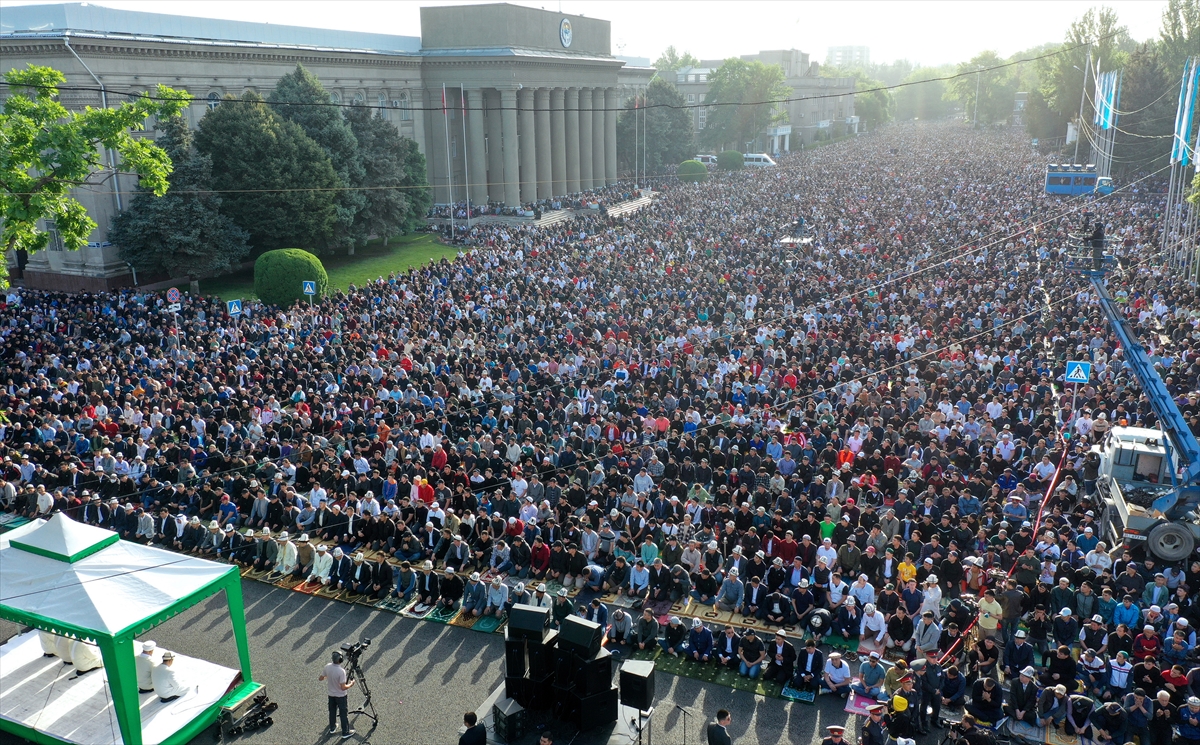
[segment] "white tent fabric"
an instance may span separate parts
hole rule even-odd
[[[233,570],[229,565],[193,558],[127,541],[119,541],[71,564],[24,550],[15,545],[0,550],[0,605],[106,635],[114,635],[169,608],[177,602]],[[56,516],[42,526],[22,536],[18,541],[54,550],[55,540],[66,556],[71,546],[79,547],[77,524],[64,516]],[[112,535],[111,531],[81,525],[91,535],[87,545],[94,545],[98,533]],[[49,529],[50,533],[44,537],[38,534]]]
[[[56,513],[40,528],[25,534],[16,539],[18,543],[27,545],[37,550],[57,555],[65,558],[73,556],[99,543],[112,540],[116,535],[113,531],[77,522],[69,518],[62,513]]]
[[[48,521],[38,518],[6,532],[0,535],[0,549],[8,548],[12,539],[19,539],[26,534],[36,529]]]

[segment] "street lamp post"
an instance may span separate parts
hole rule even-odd
[[[1082,129],[1084,125],[1083,116],[1083,112],[1085,100],[1088,72],[1091,62],[1090,44],[1089,46],[1087,60],[1084,70],[1080,71],[1083,73],[1083,85],[1081,91],[1081,99],[1077,124],[1077,128],[1075,150],[1072,163],[1078,163],[1078,156],[1080,140],[1082,135]],[[1072,66],[1078,70],[1078,66]]]
[[[981,71],[983,67],[977,67],[977,87],[975,104],[974,109],[973,129],[977,128],[978,114],[980,89]]]

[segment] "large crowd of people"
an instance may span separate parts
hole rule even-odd
[[[58,511],[138,540],[372,594],[495,616],[521,601],[597,620],[613,644],[649,647],[789,685],[889,702],[869,719],[911,736],[937,728],[942,707],[966,708],[966,725],[1010,720],[1052,726],[1105,743],[1200,741],[1200,669],[1193,668],[1200,563],[1165,567],[1111,545],[1088,449],[1115,423],[1156,424],[1086,283],[1066,271],[1064,258],[1086,210],[1107,228],[1110,249],[1125,260],[1111,282],[1188,418],[1197,423],[1197,302],[1158,261],[1161,196],[1152,177],[1101,199],[1059,199],[1042,193],[1043,162],[1020,133],[931,124],[894,128],[782,159],[778,168],[718,175],[702,185],[660,183],[654,205],[616,217],[600,212],[547,226],[476,225],[457,256],[286,310],[248,303],[235,319],[216,298],[190,298],[172,315],[160,294],[10,292],[1,329],[0,501],[7,510],[40,517]],[[756,616],[768,632],[657,618],[650,605],[688,599],[730,613]],[[1064,361],[1085,355],[1093,361],[1093,384],[1063,391]],[[603,605],[609,591],[635,598],[632,609]],[[573,607],[568,586],[595,597]]]

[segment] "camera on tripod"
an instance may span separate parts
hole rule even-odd
[[[351,667],[357,666],[362,653],[367,648],[371,645],[372,640],[369,638],[365,638],[353,643],[347,642],[340,644],[340,649]]]

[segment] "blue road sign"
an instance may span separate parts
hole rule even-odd
[[[227,301],[228,314],[232,316],[237,316],[242,314],[242,301],[241,299]]]
[[[316,285],[316,281],[302,281],[303,294],[308,295],[313,295],[317,294]]]
[[[1087,384],[1090,380],[1091,368],[1091,362],[1085,361],[1068,361],[1066,366],[1065,383]]]

